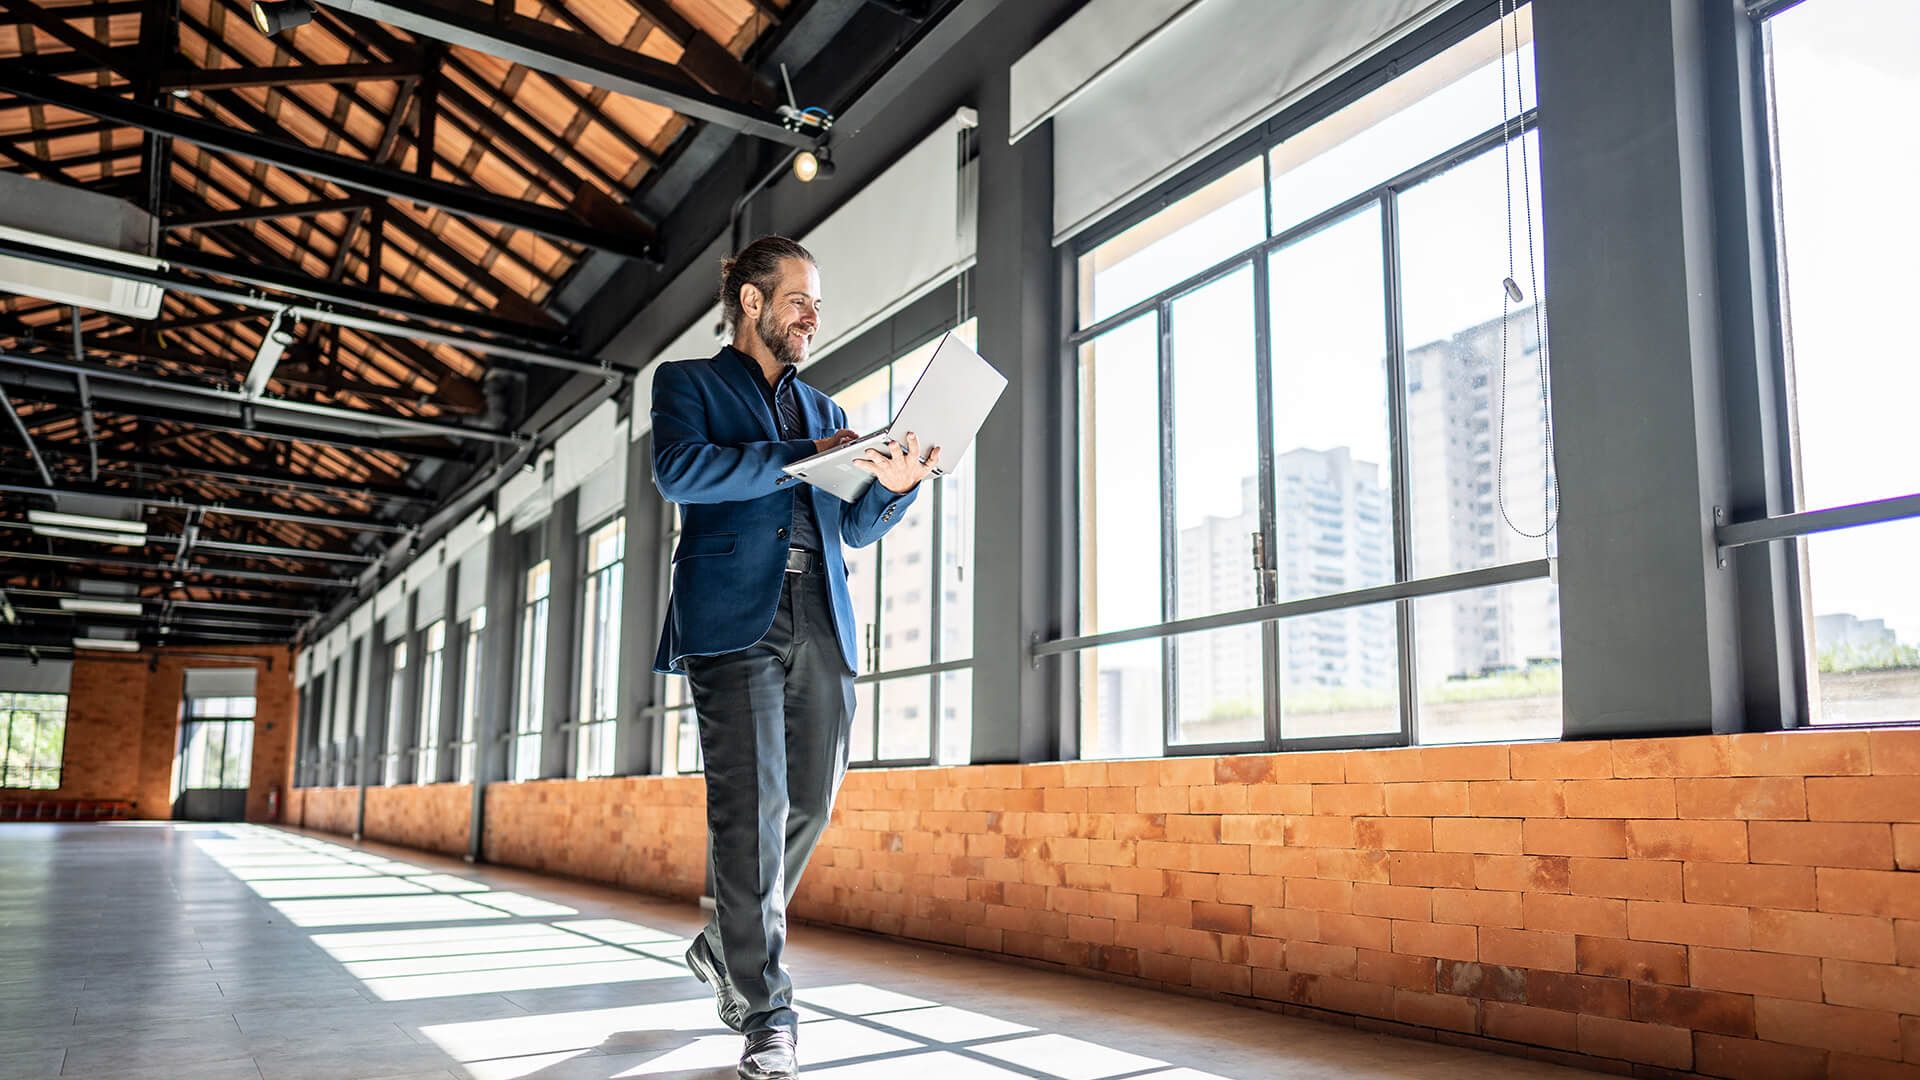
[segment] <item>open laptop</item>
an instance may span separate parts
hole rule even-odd
[[[852,464],[869,448],[891,442],[903,442],[908,432],[916,434],[923,454],[938,446],[942,455],[934,475],[949,473],[958,466],[984,420],[1006,387],[1006,379],[957,336],[949,331],[936,349],[932,358],[888,425],[841,448],[817,454],[784,467],[783,471],[850,502],[860,497],[875,477]]]

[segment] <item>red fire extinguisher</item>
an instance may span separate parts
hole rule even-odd
[[[267,817],[269,822],[277,823],[280,819],[280,805],[281,793],[280,786],[276,783],[270,788],[267,798]]]

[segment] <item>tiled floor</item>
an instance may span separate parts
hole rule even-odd
[[[191,825],[0,825],[0,1078],[67,1076],[193,1080],[390,1077],[731,1079],[739,1040],[719,1026],[705,990],[678,961],[699,910],[608,889],[385,848],[255,827]],[[1107,1080],[1275,1080],[1393,1078],[1497,1080],[1591,1074],[1354,1030],[803,926],[787,954],[801,991],[804,1075],[823,1080]]]

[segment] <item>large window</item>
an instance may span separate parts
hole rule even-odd
[[[406,710],[406,673],[409,661],[409,643],[404,639],[390,645],[390,659],[386,706],[386,748],[383,757],[383,784],[390,786],[401,783],[404,779],[406,755],[410,732],[414,729]]]
[[[462,657],[459,733],[456,749],[456,780],[462,783],[474,782],[475,774],[476,737],[480,703],[486,609],[482,606],[468,618]]]
[[[967,762],[971,748],[972,568],[974,484],[970,453],[957,467],[924,484],[914,506],[876,545],[845,551],[864,674],[858,679],[850,758],[854,763]],[[936,337],[834,394],[854,431],[867,432],[883,428],[929,363],[940,339]],[[973,344],[976,327],[970,319],[954,332]]]
[[[0,692],[0,789],[10,788],[52,790],[61,786],[67,699],[65,694]]]
[[[617,517],[591,533],[586,541],[585,578],[582,600],[581,665],[578,740],[575,768],[577,777],[611,776],[615,769],[615,736],[618,712],[619,660],[625,533],[625,517]]]
[[[447,633],[445,620],[439,620],[429,626],[424,635],[422,661],[420,672],[420,702],[414,782],[425,784],[437,783],[440,779],[440,767],[444,664]]]
[[[230,697],[194,697],[187,700],[186,717],[183,725],[180,767],[175,780],[175,797],[182,789],[205,790],[244,790],[250,785],[256,699],[249,696]]]
[[[1795,510],[1816,510],[1915,494],[1920,487],[1911,431],[1913,403],[1920,400],[1920,369],[1912,361],[1911,335],[1896,314],[1911,300],[1912,253],[1920,247],[1920,206],[1895,194],[1920,166],[1920,132],[1910,114],[1920,95],[1920,7],[1907,0],[1804,0],[1767,19],[1763,27],[1776,199],[1776,233]],[[1815,724],[1920,720],[1920,576],[1913,573],[1913,553],[1920,548],[1920,520],[1910,519],[1810,536],[1798,542],[1810,716]]]
[[[543,559],[527,571],[521,624],[512,767],[512,780],[527,780],[540,778],[546,683],[548,618],[551,563]]]
[[[1557,592],[1544,574],[1553,517],[1538,246],[1528,225],[1541,217],[1533,101],[1530,20],[1526,12],[1485,28],[1341,110],[1250,155],[1175,203],[1082,252],[1078,268],[1080,632],[1088,636],[1219,615],[1207,628],[1105,644],[1080,654],[1081,755],[1095,757],[1343,743],[1452,742],[1558,736],[1560,726]],[[1378,600],[1362,595],[1267,623],[1232,619],[1248,609],[1479,572],[1437,595]]]
[[[660,686],[662,773],[669,775],[695,774],[704,771],[697,714],[692,701],[688,679],[681,676],[656,676]],[[683,514],[680,505],[667,503],[664,518],[665,529],[661,547],[659,591],[660,603],[656,624],[665,619],[671,580],[671,557],[683,528]]]

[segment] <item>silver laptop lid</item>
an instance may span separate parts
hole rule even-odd
[[[949,473],[959,466],[975,435],[1006,386],[1006,378],[983,359],[954,332],[947,333],[886,431],[891,438],[903,442],[908,432],[916,433],[923,452],[935,446],[941,447],[940,473]]]

